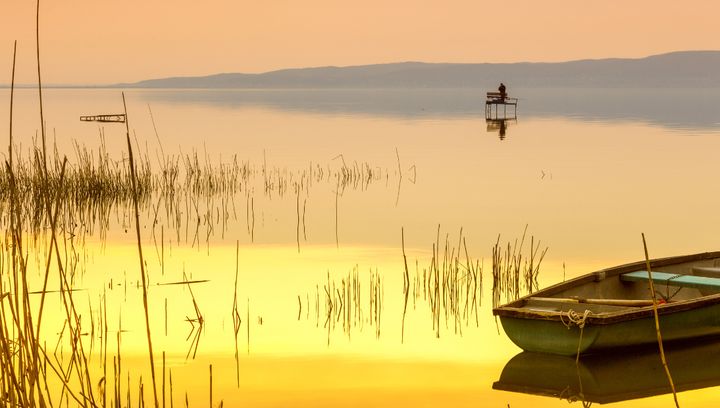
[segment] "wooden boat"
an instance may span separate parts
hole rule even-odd
[[[568,355],[596,353],[623,347],[646,345],[657,342],[651,294],[649,290],[649,276],[644,260],[595,272],[552,286],[494,309],[493,314],[499,317],[505,332],[516,345],[527,351]],[[720,335],[720,251],[651,260],[650,265],[657,299],[663,299],[657,307],[663,341],[668,342]]]
[[[653,345],[625,354],[592,355],[586,356],[576,363],[575,358],[541,353],[522,352],[507,362],[498,380],[493,385],[493,389],[528,394],[558,398],[574,401],[578,400],[603,404],[672,393],[671,389],[659,356],[657,346]],[[720,372],[717,368],[720,363],[720,341],[702,341],[698,344],[674,343],[665,348],[666,358],[672,374],[674,384],[678,392],[720,386]]]

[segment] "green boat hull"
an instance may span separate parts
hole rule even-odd
[[[647,317],[607,324],[587,324],[582,328],[568,319],[562,321],[533,319],[517,317],[501,316],[500,319],[504,330],[514,344],[526,351],[568,355],[594,353],[614,348],[638,346],[657,343],[657,338],[654,317]],[[720,335],[720,303],[684,311],[660,315],[659,320],[663,341],[674,341]]]

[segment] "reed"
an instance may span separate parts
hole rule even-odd
[[[170,368],[169,373],[169,377],[170,395],[170,407],[172,408],[174,407],[173,390],[172,371]]]
[[[165,408],[166,389],[166,360],[165,351],[163,351],[162,356],[162,408]]]
[[[38,91],[39,103],[40,123],[42,143],[42,159],[44,172],[47,174],[47,165],[46,142],[45,122],[43,110],[43,99],[41,73],[40,52],[40,0],[37,0],[36,5],[36,51],[37,65]]]
[[[531,236],[529,254],[524,253],[524,245],[528,226],[526,225],[521,238],[500,246],[500,234],[492,249],[493,301],[493,307],[505,302],[511,301],[537,290],[541,264],[549,248],[545,247],[541,252],[540,240],[536,242],[534,236]]]
[[[56,237],[59,198],[46,191],[42,200],[45,204],[49,225],[50,244],[45,266],[43,290],[34,293],[28,289],[28,265],[24,250],[23,228],[14,173],[6,161],[6,168],[10,190],[10,227],[6,234],[10,241],[3,249],[5,253],[0,270],[0,293],[4,294],[0,300],[0,347],[3,351],[0,355],[1,376],[7,403],[31,407],[53,405],[49,382],[61,379],[62,387],[60,400],[70,397],[82,405],[95,404],[94,383],[90,378],[88,363],[81,338],[82,332],[80,318],[72,297],[73,289],[68,279]],[[52,360],[41,338],[42,321],[45,299],[48,279],[53,256],[57,259],[61,298],[66,318],[63,332],[69,336],[71,351],[69,369],[64,370],[57,359]],[[41,296],[39,309],[34,313],[30,306],[30,296],[38,292]],[[60,171],[59,185],[64,183],[64,164]],[[4,283],[9,273],[9,288]],[[59,377],[51,378],[50,372],[56,373]],[[41,161],[36,161],[36,167],[42,167]]]
[[[396,208],[398,204],[400,196],[400,192],[402,184],[403,177],[402,176],[402,169],[400,161],[399,151],[398,150],[396,146],[395,151],[397,160],[398,170],[398,181],[397,194],[395,204]]]
[[[240,368],[239,361],[238,338],[240,327],[242,322],[238,308],[238,285],[239,263],[239,241],[236,241],[236,259],[235,272],[234,293],[232,311],[231,315],[233,319],[235,352],[236,370],[236,375],[237,387],[240,388]],[[249,319],[246,321],[249,326]],[[249,334],[248,339],[249,341]]]
[[[482,263],[469,255],[463,229],[459,230],[457,245],[450,241],[450,237],[446,234],[442,246],[440,239],[440,225],[438,225],[435,241],[432,245],[432,257],[429,261],[427,267],[420,269],[418,259],[416,261],[414,301],[422,300],[427,303],[432,323],[433,332],[438,339],[441,335],[443,327],[447,328],[452,324],[454,334],[462,336],[464,328],[470,325],[472,316],[476,326],[479,325],[478,308],[480,304],[482,289]],[[410,281],[406,266],[405,271],[408,288],[406,292],[409,292]]]
[[[80,337],[82,333],[79,317],[71,297],[72,292],[64,269],[56,237],[57,231],[58,198],[48,188],[48,176],[44,152],[41,161],[36,153],[32,166],[38,176],[37,183],[41,187],[36,195],[41,215],[49,224],[48,233],[51,239],[48,255],[44,262],[49,265],[54,254],[57,258],[62,301],[67,319],[62,332],[70,335],[71,354],[69,367],[64,370],[56,355],[52,360],[40,334],[44,302],[47,291],[47,279],[50,273],[49,266],[45,267],[45,281],[41,296],[40,309],[34,313],[31,307],[30,296],[33,292],[28,289],[28,263],[24,230],[19,189],[13,157],[12,141],[7,149],[10,156],[4,167],[8,208],[7,215],[10,221],[7,227],[0,262],[0,378],[3,405],[31,407],[53,405],[50,382],[59,380],[61,387],[60,397],[56,402],[71,398],[82,405],[96,405],[87,360]],[[65,160],[60,170],[59,185],[63,187],[65,180]],[[40,78],[39,49],[38,44],[38,66],[39,94],[43,93]],[[39,20],[39,0],[36,11],[36,24]],[[11,87],[14,91],[14,65],[13,61],[13,77]],[[44,120],[41,106],[41,122]],[[12,140],[12,124],[9,131]],[[15,44],[13,60],[17,49]]]
[[[316,319],[316,327],[319,327],[320,315],[324,316],[325,320],[322,326],[327,332],[327,341],[329,346],[331,341],[332,333],[337,329],[350,339],[355,331],[363,332],[366,323],[372,328],[376,338],[380,338],[384,298],[384,284],[381,274],[376,270],[370,269],[368,275],[368,297],[363,299],[364,288],[362,275],[357,264],[347,274],[331,277],[330,271],[327,272],[327,281],[322,285],[325,301],[321,303],[319,290],[320,284],[316,285],[316,298],[314,303],[310,303],[310,296],[306,293],[305,318],[309,321],[311,316],[310,309],[314,308]],[[298,294],[299,311],[303,309],[302,298]],[[298,317],[300,321],[303,315],[299,312]]]
[[[40,4],[38,0],[36,20],[41,141],[24,151],[16,148],[13,127],[13,112],[16,42],[13,48],[8,159],[0,169],[0,225],[5,231],[5,239],[0,244],[0,405],[31,407],[59,406],[72,400],[80,406],[131,406],[130,394],[138,393],[137,404],[144,405],[144,384],[133,377],[130,387],[130,375],[121,355],[122,316],[118,316],[117,351],[110,359],[107,298],[103,292],[99,313],[94,314],[90,299],[78,298],[77,276],[85,272],[82,265],[85,237],[98,233],[104,241],[114,216],[135,229],[140,270],[137,286],[142,288],[154,407],[165,403],[165,357],[163,352],[162,401],[159,397],[150,323],[148,275],[141,233],[141,217],[150,213],[153,228],[164,219],[179,241],[183,229],[196,228],[192,240],[209,242],[210,236],[216,234],[215,225],[223,224],[235,213],[235,196],[245,192],[248,233],[254,241],[256,207],[260,208],[261,199],[294,199],[297,219],[296,240],[307,239],[306,219],[307,203],[313,187],[323,183],[335,190],[336,202],[348,190],[366,191],[374,183],[390,179],[389,171],[361,161],[312,164],[297,171],[269,166],[264,159],[262,168],[235,156],[228,162],[217,162],[197,153],[167,155],[160,144],[157,168],[131,137],[129,123],[125,122],[127,153],[114,158],[105,146],[105,129],[100,129],[100,146],[94,150],[74,141],[69,159],[60,153],[57,145],[48,142],[42,100],[39,36]],[[327,303],[333,305],[328,321],[333,326],[342,327],[348,336],[368,320],[379,338],[384,300],[384,282],[380,273],[371,270],[367,290],[358,270],[332,284]],[[54,350],[44,344],[50,330],[48,297],[50,293],[58,294],[61,329]],[[89,357],[96,352],[95,335],[100,335],[101,374],[90,371]],[[40,292],[31,290],[31,265],[33,255],[39,267]],[[165,273],[165,224],[160,224],[160,272]],[[237,264],[233,311],[236,342],[241,322],[237,302]],[[203,319],[191,290],[199,328],[194,335],[199,340]],[[248,352],[250,346],[249,297],[246,317]],[[315,315],[319,322],[321,300],[317,289]],[[306,294],[306,318],[310,319],[310,296]],[[29,297],[40,294],[39,308]],[[172,407],[172,374],[170,370],[170,403]],[[158,142],[157,126],[148,106]],[[127,120],[127,108],[123,94],[123,106]],[[265,189],[254,189],[260,182]],[[122,385],[127,374],[126,389]]]
[[[130,140],[129,126],[127,116],[127,111],[124,93],[122,94],[125,116],[126,132],[128,149],[133,202],[135,213],[135,221],[139,260],[140,264],[141,279],[143,292],[143,303],[145,316],[149,358],[150,362],[152,381],[153,386],[154,406],[157,408],[159,405],[158,401],[154,359],[153,355],[152,338],[150,328],[150,323],[148,306],[146,274],[144,267],[144,260],[142,248],[142,242],[140,228],[139,210],[137,197],[135,165],[133,158],[133,152]]]
[[[88,220],[100,218],[105,228],[109,223],[109,210],[125,197],[133,201],[138,244],[145,313],[148,321],[147,283],[139,231],[139,218],[142,195],[152,191],[149,167],[143,165],[140,172],[136,171],[132,146],[127,128],[130,170],[124,170],[113,163],[101,148],[97,156],[76,144],[76,156],[80,164],[72,165],[55,151],[50,157],[35,147],[25,161],[16,153],[10,141],[8,149],[9,157],[0,173],[0,211],[5,240],[0,241],[0,405],[31,407],[57,406],[72,401],[79,406],[130,406],[130,386],[123,397],[120,378],[124,375],[121,354],[122,318],[117,333],[117,354],[112,357],[112,372],[108,374],[108,326],[106,297],[103,292],[99,314],[94,314],[88,297],[89,323],[82,318],[75,283],[81,257],[78,252],[76,232],[86,230]],[[57,293],[64,318],[54,351],[46,347],[43,333],[48,331],[45,316],[47,296],[51,293]],[[99,379],[91,373],[89,362],[96,334],[102,337],[100,355],[101,373]],[[29,290],[30,256],[36,256],[40,273],[41,290]],[[158,405],[150,334],[148,330],[148,351],[153,379],[154,404]],[[144,406],[144,387],[141,379],[138,391],[138,404]],[[31,307],[31,295],[40,295],[39,307]],[[57,282],[59,290],[48,290],[52,275]],[[47,250],[44,255],[32,248],[39,248],[43,241]],[[87,213],[76,209],[85,206]],[[163,368],[163,399],[165,385]]]
[[[192,359],[195,359],[205,321],[197,303],[196,299],[192,290],[192,283],[197,283],[189,280],[183,271],[184,284],[186,284],[191,296],[192,301],[195,314],[195,318],[186,317],[186,321],[191,325],[191,330],[186,339],[187,341],[192,337],[188,351],[186,355],[186,361],[192,354]]]
[[[20,215],[30,228],[34,236],[41,235],[46,218],[44,192],[48,190],[54,196],[59,194],[61,202],[60,226],[77,234],[80,241],[97,230],[102,239],[110,228],[112,212],[120,211],[133,213],[136,200],[140,213],[150,213],[152,218],[152,238],[156,239],[156,229],[162,218],[175,230],[177,241],[181,241],[181,229],[186,231],[185,241],[193,240],[193,246],[215,234],[216,224],[221,227],[220,234],[224,235],[228,220],[236,215],[235,199],[240,192],[245,195],[247,232],[253,242],[256,229],[256,215],[259,199],[268,200],[290,198],[294,200],[297,223],[295,237],[297,242],[308,239],[306,218],[308,199],[314,186],[323,182],[332,184],[336,200],[336,244],[339,245],[339,200],[347,189],[367,190],[370,184],[388,176],[387,171],[367,163],[348,165],[343,163],[341,167],[313,167],[292,171],[282,168],[265,166],[261,172],[248,161],[240,162],[235,155],[231,162],[215,164],[207,156],[203,161],[196,151],[187,155],[157,156],[161,167],[157,172],[150,162],[149,155],[133,152],[134,174],[122,163],[130,159],[124,155],[118,161],[108,152],[101,131],[99,147],[91,149],[76,142],[72,144],[75,160],[67,162],[63,188],[59,188],[60,172],[64,158],[59,155],[57,145],[52,144],[52,153],[44,161],[41,147],[33,146],[26,155],[9,146],[12,153],[14,176],[21,208]],[[6,168],[0,168],[0,214],[9,212],[9,176]],[[164,249],[165,239],[161,237],[159,246],[156,241],[156,248],[164,273]],[[262,197],[256,196],[255,187],[262,173],[264,188]],[[165,225],[161,224],[157,233],[164,236]],[[288,194],[288,190],[294,190],[294,194]],[[190,236],[190,227],[194,233]]]
[[[401,326],[401,343],[404,343],[405,325],[405,319],[406,317],[408,300],[410,288],[410,283],[408,267],[407,262],[407,257],[405,251],[404,228],[401,228],[401,243],[404,266],[405,273],[403,276],[403,283],[404,301],[402,321]]]
[[[15,70],[16,66],[17,42],[15,39],[13,47],[13,52],[11,80],[10,92],[9,111],[9,137],[8,152],[9,168],[12,172],[13,166],[13,117],[14,95]]]

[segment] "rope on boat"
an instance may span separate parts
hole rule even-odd
[[[592,312],[590,310],[586,309],[583,315],[579,315],[575,310],[571,309],[564,313],[564,315],[561,311],[560,316],[561,322],[565,325],[568,330],[574,325],[580,328],[580,334],[579,338],[577,351],[576,356],[576,365],[579,361],[579,358],[585,324],[587,319]],[[563,319],[563,315],[567,316],[568,321],[567,322]]]
[[[656,292],[656,294],[659,294],[662,299],[665,303],[669,302],[682,288],[682,286],[679,286],[671,296],[670,293],[670,289],[669,287],[671,280],[684,276],[688,276],[686,275],[681,274],[677,274],[670,277],[666,280],[666,295],[661,294]]]
[[[561,321],[566,328],[569,329],[574,326],[578,326],[581,330],[585,327],[586,320],[592,312],[586,309],[583,315],[579,315],[575,310],[571,309],[565,313],[561,313],[560,316]],[[563,316],[567,317],[567,323],[563,317]]]

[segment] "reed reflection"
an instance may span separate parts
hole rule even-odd
[[[430,312],[429,316],[435,337],[440,338],[443,326],[447,331],[451,323],[455,335],[463,336],[463,329],[473,324],[477,328],[479,324],[478,310],[481,306],[482,292],[482,274],[483,270],[481,260],[470,257],[466,241],[461,227],[458,235],[456,247],[455,241],[450,239],[450,235],[446,233],[444,242],[441,241],[441,230],[438,224],[436,241],[432,246],[432,256],[428,266],[420,271],[417,259],[414,279],[411,284],[406,258],[405,260],[404,289],[404,302],[402,325],[402,334],[404,338],[408,296],[412,290],[413,309],[417,309],[416,303],[421,301],[426,303]],[[404,250],[404,232],[403,235],[403,256],[405,259]]]
[[[309,292],[302,296],[298,295],[298,313],[297,320],[304,318],[309,321],[314,318],[316,328],[320,326],[322,320],[322,328],[327,331],[327,344],[330,345],[332,334],[339,327],[349,340],[353,332],[357,331],[362,332],[366,326],[373,330],[376,338],[380,338],[384,298],[384,280],[377,270],[370,269],[368,274],[361,273],[357,264],[347,275],[339,277],[331,276],[330,272],[327,273],[327,281],[322,284],[322,288],[317,283],[313,297]],[[364,282],[368,283],[366,287]]]

